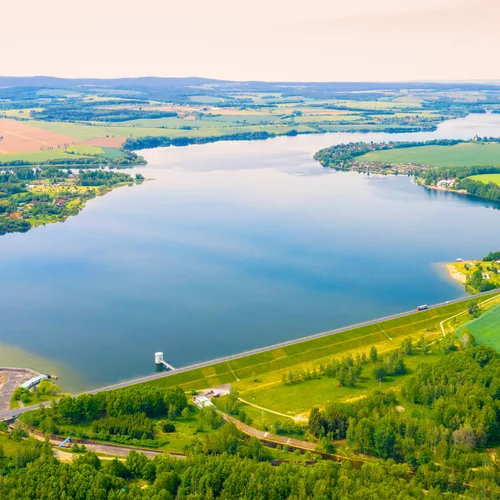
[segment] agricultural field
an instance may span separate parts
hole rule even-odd
[[[500,351],[500,306],[496,306],[483,314],[478,318],[467,323],[457,330],[458,335],[466,328],[470,331],[475,338],[477,343],[486,345]]]
[[[483,143],[469,142],[457,144],[453,146],[423,146],[374,151],[365,154],[355,159],[360,162],[379,162],[388,164],[401,163],[410,163],[424,165],[429,165],[433,167],[460,167],[483,166],[500,166],[500,143]]]
[[[433,130],[442,120],[466,114],[466,109],[448,108],[442,104],[435,106],[432,99],[419,91],[408,92],[403,90],[373,92],[369,95],[353,92],[322,91],[316,95],[307,91],[302,95],[294,89],[291,94],[281,91],[253,90],[249,84],[238,90],[230,86],[213,83],[196,87],[200,94],[189,86],[169,98],[146,86],[140,92],[136,89],[99,87],[89,88],[71,85],[66,89],[39,88],[19,90],[18,97],[9,89],[8,98],[2,99],[0,88],[0,136],[0,163],[24,162],[36,164],[55,159],[64,164],[68,147],[94,146],[104,148],[115,148],[115,152],[107,151],[102,161],[110,163],[129,139],[162,137],[170,139],[193,139],[223,140],[227,136],[239,135],[242,139],[249,140],[290,133],[313,133],[355,131],[380,131]],[[73,150],[73,156],[96,156],[95,152],[84,153]]]
[[[75,142],[75,138],[68,134],[64,130],[56,131],[45,130],[24,122],[7,119],[0,119],[0,154],[22,152],[39,152],[48,149],[60,149]]]
[[[495,184],[499,186],[500,186],[500,174],[483,174],[479,175],[470,176],[466,179],[472,179],[470,180],[481,182],[486,184],[491,183]]]

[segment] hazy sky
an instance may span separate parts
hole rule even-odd
[[[201,76],[225,79],[250,80],[354,81],[379,80],[459,80],[500,79],[498,56],[500,48],[500,0],[184,0],[87,0],[74,2],[66,0],[27,0],[13,2],[2,2],[0,37],[0,75],[47,75],[72,77],[166,76]]]

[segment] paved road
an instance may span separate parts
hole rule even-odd
[[[404,312],[339,328],[305,337],[299,338],[268,346],[251,350],[245,352],[198,363],[177,369],[173,371],[157,373],[150,375],[96,389],[84,391],[89,394],[96,394],[100,392],[122,388],[170,376],[195,369],[207,367],[219,363],[235,360],[249,355],[261,353],[307,341],[331,335],[393,319],[404,317],[415,313],[415,310]],[[478,298],[499,293],[500,289],[482,293],[437,304],[428,307],[428,309],[434,309],[439,307],[456,303],[465,302]],[[8,420],[14,418],[20,414],[30,410],[37,409],[40,405],[33,405],[20,409],[0,412],[0,420]]]

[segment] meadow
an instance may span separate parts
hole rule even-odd
[[[410,163],[428,165],[435,167],[500,166],[500,143],[481,143],[472,142],[457,144],[453,146],[424,146],[375,151],[365,154],[355,159],[360,162],[380,162],[389,164],[398,163]]]
[[[480,175],[476,175],[468,177],[468,179],[475,181],[481,182],[486,184],[491,183],[495,184],[499,186],[500,186],[500,174],[484,174]]]
[[[89,145],[73,145],[65,149],[56,149],[45,151],[10,153],[0,154],[0,164],[18,161],[27,162],[31,164],[39,164],[56,160],[67,160],[68,162],[77,162],[81,160],[83,165],[89,157],[101,157],[104,164],[109,160],[115,160],[119,158],[125,158],[126,154],[118,148],[93,146]]]
[[[467,323],[458,329],[456,333],[460,334],[466,328],[472,333],[475,338],[477,343],[484,344],[500,351],[500,306],[496,306],[483,314],[478,318]]]

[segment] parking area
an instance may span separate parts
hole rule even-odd
[[[0,368],[0,411],[5,411],[10,409],[10,401],[15,390],[18,386],[35,376],[39,374],[31,369],[17,368]]]

